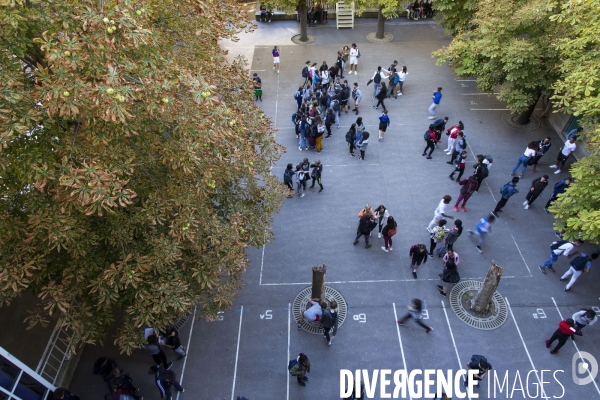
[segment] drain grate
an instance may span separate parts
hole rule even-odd
[[[327,302],[336,301],[338,305],[338,329],[343,324],[346,318],[348,310],[347,304],[340,292],[330,287],[325,287],[325,298]],[[312,291],[312,287],[307,287],[300,292],[293,301],[292,308],[292,313],[295,321],[298,322],[303,311],[307,309],[308,302],[311,298]],[[315,322],[310,322],[305,320],[302,325],[303,330],[313,334],[323,334],[323,330],[319,330],[319,323]]]
[[[460,300],[465,293],[473,291],[477,291],[482,287],[483,283],[478,281],[470,280],[462,281],[455,285],[450,294],[449,299],[450,305],[454,313],[464,322],[468,325],[483,330],[491,330],[499,328],[508,319],[508,312],[507,305],[503,297],[496,291],[492,297],[492,316],[483,318],[472,315],[469,310],[465,309]]]

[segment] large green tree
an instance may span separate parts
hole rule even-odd
[[[75,340],[90,342],[103,340],[119,309],[125,313],[115,341],[125,352],[137,347],[143,339],[141,329],[146,326],[162,326],[188,313],[197,303],[208,320],[232,305],[248,261],[245,255],[246,246],[259,246],[270,240],[269,228],[272,214],[277,211],[283,196],[281,186],[269,173],[271,164],[278,159],[283,149],[275,142],[269,121],[252,102],[251,83],[240,64],[228,65],[216,41],[233,35],[247,23],[239,19],[231,0],[60,0],[51,1],[5,0],[0,11],[0,81],[0,304],[7,303],[28,290],[40,299],[28,322],[35,324],[58,318],[75,330]]]
[[[472,28],[458,32],[449,47],[436,51],[434,55],[439,65],[450,60],[457,75],[461,77],[476,76],[479,89],[487,93],[499,92],[498,99],[505,102],[509,108],[516,113],[522,113],[514,121],[521,124],[527,124],[542,91],[549,91],[559,75],[558,64],[560,60],[559,53],[554,45],[559,38],[563,37],[564,27],[553,24],[550,19],[556,12],[558,2],[550,0],[519,0],[508,2],[501,2],[493,0],[480,0],[472,20]]]
[[[560,13],[552,18],[553,24],[568,32],[565,36],[556,42],[556,47],[560,53],[560,77],[553,86],[555,90],[553,98],[556,110],[582,117],[581,122],[586,128],[581,136],[585,141],[590,155],[578,161],[571,167],[570,172],[577,179],[570,187],[553,205],[550,209],[557,219],[556,228],[560,230],[565,229],[568,237],[577,238],[598,242],[600,237],[600,125],[597,121],[600,116],[600,11],[600,0],[584,0],[564,3]]]

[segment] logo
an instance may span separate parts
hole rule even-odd
[[[572,377],[575,384],[580,385],[586,385],[592,382],[596,377],[598,373],[598,363],[595,357],[589,353],[584,351],[580,351],[582,352],[575,353],[572,358]],[[579,377],[583,375],[587,375],[584,377]]]

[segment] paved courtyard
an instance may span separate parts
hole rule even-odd
[[[583,307],[600,307],[597,285],[600,272],[594,268],[566,294],[559,277],[569,266],[563,258],[555,266],[557,272],[542,275],[537,266],[549,257],[549,244],[556,240],[552,227],[553,218],[542,209],[551,192],[548,188],[528,211],[521,206],[532,179],[543,174],[550,174],[550,188],[567,174],[554,175],[548,167],[554,160],[562,139],[543,121],[540,129],[526,133],[506,127],[500,118],[507,107],[491,96],[479,93],[474,80],[458,80],[446,66],[437,67],[430,53],[451,41],[431,20],[417,22],[400,19],[388,22],[386,30],[394,35],[393,42],[378,44],[368,42],[365,34],[375,30],[375,20],[358,20],[355,30],[338,31],[331,26],[309,29],[318,41],[310,46],[293,45],[289,39],[299,28],[294,20],[262,24],[256,32],[242,37],[240,50],[251,57],[250,69],[262,78],[264,93],[259,105],[278,130],[276,139],[288,149],[272,171],[280,179],[287,163],[297,164],[305,157],[322,160],[324,191],[308,190],[307,196],[287,199],[273,222],[274,241],[264,248],[247,250],[251,262],[234,308],[223,312],[222,321],[209,323],[191,318],[182,329],[182,340],[189,345],[187,358],[174,366],[187,391],[176,398],[218,400],[245,396],[250,400],[339,399],[339,369],[461,369],[473,353],[486,355],[501,382],[508,370],[508,388],[517,387],[511,398],[534,398],[541,380],[545,396],[560,398],[600,398],[597,381],[581,387],[572,380],[572,356],[579,350],[600,355],[599,325],[584,329],[584,336],[566,344],[558,355],[550,355],[544,344],[562,320]],[[409,267],[408,250],[413,243],[430,243],[426,228],[441,197],[449,193],[456,200],[460,185],[447,178],[452,169],[444,152],[445,136],[430,161],[421,156],[431,94],[436,85],[444,88],[438,117],[449,116],[449,126],[460,120],[464,122],[469,148],[466,178],[477,154],[490,154],[495,161],[480,191],[469,200],[466,213],[447,212],[461,219],[468,230],[499,201],[499,187],[510,180],[510,170],[528,142],[550,136],[554,144],[548,155],[542,159],[535,176],[527,172],[494,227],[480,255],[465,232],[453,247],[460,256],[460,278],[482,280],[493,259],[505,269],[498,291],[509,302],[509,319],[499,329],[488,331],[473,329],[459,320],[436,288],[443,265],[438,257],[428,260],[414,280]],[[357,117],[352,113],[341,116],[341,129],[333,128],[333,138],[323,140],[324,152],[299,151],[291,120],[296,104],[292,94],[303,81],[300,72],[306,60],[331,64],[341,46],[355,42],[361,51],[358,75],[344,75],[350,83],[359,82],[364,97],[359,113],[372,137],[364,162],[350,156],[343,136]],[[297,330],[290,307],[297,293],[311,284],[311,265],[327,264],[327,284],[340,292],[349,306],[349,314],[330,347],[321,336]],[[102,380],[91,375],[92,364],[99,355],[112,355],[131,373],[146,399],[159,399],[158,391],[146,373],[151,358],[141,350],[128,357],[120,356],[110,340],[106,347],[87,345],[70,388],[84,399],[99,399],[104,388]],[[379,64],[386,69],[394,59],[409,68],[403,96],[385,101],[392,121],[383,141],[377,142],[378,111],[373,109],[372,86],[365,86]],[[383,240],[372,234],[373,247],[366,250],[363,243],[352,246],[358,221],[357,214],[366,203],[386,206],[399,225],[391,253],[382,252]],[[414,296],[427,301],[428,323],[435,329],[429,335],[411,321],[401,328],[395,323]],[[288,361],[300,352],[308,354],[312,365],[308,387],[300,387],[286,369]],[[509,398],[506,387],[494,397],[494,388],[485,381],[479,390],[480,398]],[[281,74],[272,71],[271,46],[281,47]],[[589,254],[598,248],[587,243],[581,248]]]

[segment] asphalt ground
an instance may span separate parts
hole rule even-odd
[[[532,179],[543,174],[550,174],[550,187],[568,174],[553,175],[551,169],[561,141],[543,119],[541,128],[531,132],[518,131],[504,125],[500,118],[507,107],[493,97],[478,92],[474,80],[458,80],[447,66],[437,67],[430,52],[449,44],[450,38],[430,20],[416,22],[402,19],[389,22],[387,31],[394,35],[394,40],[383,44],[367,42],[365,34],[375,30],[375,20],[360,20],[354,30],[337,31],[332,25],[311,29],[318,42],[309,46],[292,45],[289,39],[298,29],[295,20],[264,24],[240,41],[241,50],[251,55],[250,72],[257,72],[263,81],[263,102],[257,103],[278,130],[276,139],[288,149],[272,170],[280,178],[287,163],[297,164],[305,157],[323,162],[323,193],[310,189],[304,198],[288,198],[273,222],[274,241],[264,248],[247,250],[251,262],[234,308],[223,312],[222,321],[209,323],[193,318],[180,330],[189,355],[173,367],[187,392],[176,396],[183,399],[232,399],[244,395],[250,400],[339,399],[340,369],[461,369],[473,353],[486,355],[501,383],[508,372],[508,382],[502,393],[486,380],[478,391],[481,398],[535,398],[536,387],[542,380],[545,396],[561,398],[599,398],[598,382],[579,386],[572,381],[573,355],[579,350],[599,355],[598,326],[588,327],[574,343],[569,340],[558,355],[550,355],[544,344],[562,319],[583,307],[600,307],[597,288],[598,271],[594,268],[566,293],[558,277],[569,267],[564,257],[555,265],[556,273],[541,274],[537,266],[549,258],[549,246],[556,238],[552,229],[553,217],[542,210],[551,190],[547,189],[528,211],[521,206]],[[466,213],[447,212],[461,219],[466,229],[472,229],[480,218],[491,211],[499,198],[499,187],[509,181],[512,167],[528,142],[550,136],[554,144],[533,176],[529,170],[518,187],[521,192],[510,199],[483,247],[483,254],[477,254],[475,243],[464,233],[454,246],[461,259],[459,269],[462,279],[483,279],[493,259],[505,269],[498,291],[510,304],[508,321],[492,332],[474,329],[459,321],[435,287],[443,265],[437,256],[419,269],[418,279],[412,279],[407,252],[413,243],[429,243],[427,226],[440,199],[448,193],[456,199],[460,187],[447,177],[452,169],[444,152],[445,136],[430,161],[421,156],[432,90],[437,86],[443,86],[443,98],[437,115],[450,117],[449,126],[462,120],[469,144],[468,172],[477,154],[491,154],[495,161],[480,191],[469,200]],[[333,128],[333,138],[323,140],[324,152],[299,151],[291,119],[297,102],[291,97],[303,80],[300,74],[306,60],[333,63],[337,49],[354,41],[362,51],[357,75],[344,75],[349,82],[359,82],[364,97],[359,111],[372,138],[364,162],[349,156],[344,136],[356,115],[341,115],[341,129]],[[323,337],[297,330],[289,307],[297,293],[310,284],[312,265],[327,264],[327,284],[341,292],[349,306],[349,316],[329,347]],[[159,393],[146,371],[152,362],[142,349],[129,357],[120,355],[109,339],[105,346],[86,346],[70,389],[85,399],[100,399],[104,382],[91,374],[91,365],[99,355],[113,356],[132,374],[145,399],[158,399]],[[378,111],[373,109],[372,86],[365,86],[379,64],[386,69],[394,59],[409,68],[403,96],[385,102],[392,122],[383,141],[377,142]],[[371,249],[352,245],[358,220],[357,214],[366,203],[386,206],[399,224],[391,253],[382,252],[383,240],[373,236]],[[425,300],[429,308],[426,323],[435,329],[428,335],[412,321],[399,328],[394,320],[406,312],[406,305],[415,297]],[[286,369],[288,361],[302,351],[308,355],[312,364],[308,387],[300,387]],[[272,71],[271,48],[275,44],[281,47],[281,73]],[[598,249],[588,243],[581,248],[588,253]]]

